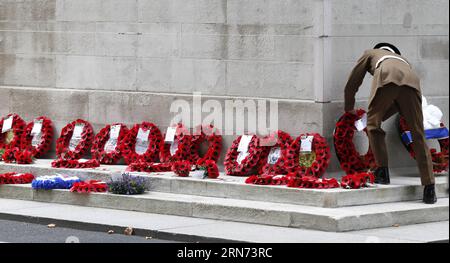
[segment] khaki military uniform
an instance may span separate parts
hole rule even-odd
[[[378,166],[383,167],[389,167],[385,138],[385,133],[381,128],[381,123],[397,112],[399,112],[405,119],[411,131],[412,138],[414,142],[413,145],[419,170],[421,174],[421,180],[423,185],[434,184],[435,180],[433,173],[431,155],[426,143],[423,124],[422,99],[420,81],[416,73],[412,69],[408,61],[404,58],[389,51],[380,49],[374,49],[366,51],[358,61],[351,73],[345,89],[345,110],[348,111],[354,109],[355,101],[355,96],[367,72],[373,75],[372,87],[368,103],[368,110],[367,114],[368,118],[367,128],[370,146],[374,154]]]

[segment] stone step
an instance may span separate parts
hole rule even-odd
[[[383,203],[420,200],[422,196],[422,188],[415,168],[405,168],[403,169],[393,169],[392,174],[392,184],[388,186],[378,185],[368,188],[355,190],[339,189],[305,189],[289,188],[285,186],[262,186],[245,184],[245,177],[235,177],[222,174],[218,179],[211,179],[203,180],[190,177],[186,178],[177,177],[172,173],[134,173],[143,177],[149,182],[150,191],[176,194],[195,195],[200,196],[246,200],[323,207],[327,208]],[[0,173],[11,172],[30,172],[37,176],[60,173],[77,176],[84,180],[93,179],[109,181],[112,175],[125,171],[126,165],[104,165],[95,169],[59,169],[51,168],[50,164],[51,160],[45,160],[41,159],[30,165],[21,165],[0,163]],[[439,197],[447,197],[447,177],[437,177],[437,190]],[[340,175],[331,173],[325,176],[331,177]]]
[[[43,225],[54,224],[58,227],[64,227],[90,231],[106,232],[110,230],[120,233],[127,227],[133,227],[137,236],[146,237],[150,236],[159,239],[175,240],[183,242],[245,242],[268,243],[405,243],[449,242],[449,221],[438,222],[354,231],[336,233],[316,230],[301,229],[207,219],[137,212],[59,204],[7,199],[0,199],[0,220],[9,220]]]
[[[106,193],[93,193],[89,195],[73,193],[67,190],[39,191],[33,190],[30,185],[1,185],[0,190],[0,198],[13,199],[53,203],[76,205],[151,213],[241,222],[285,227],[300,228],[337,232],[351,231],[385,227],[396,225],[405,225],[444,221],[449,220],[449,198],[440,198],[436,205],[426,205],[419,201],[400,202],[336,208],[326,208],[289,204],[210,197],[154,192],[148,192],[142,195],[132,196],[125,196]]]

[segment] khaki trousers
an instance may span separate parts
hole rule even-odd
[[[411,131],[411,135],[413,140],[413,148],[416,155],[416,160],[421,176],[422,185],[429,185],[435,183],[432,161],[430,152],[426,143],[423,124],[422,99],[420,92],[417,90],[407,86],[398,86],[394,84],[391,84],[377,89],[376,93],[369,105],[367,116],[368,117],[367,128],[370,146],[375,157],[378,167],[389,167],[388,156],[385,140],[385,133],[381,127],[382,122],[391,116],[397,111],[405,118],[407,124]]]

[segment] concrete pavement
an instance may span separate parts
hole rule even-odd
[[[4,242],[11,243],[161,243],[174,242],[160,239],[147,239],[141,236],[126,236],[121,233],[109,234],[105,232],[99,232],[83,230],[79,230],[70,228],[56,226],[55,228],[49,228],[45,225],[17,221],[5,220],[0,220],[0,243]]]
[[[321,243],[325,242],[342,243],[380,242],[387,243],[409,243],[436,242],[449,241],[449,221],[433,223],[410,225],[340,233],[280,227],[206,219],[136,212],[58,204],[48,204],[31,201],[0,199],[0,219],[4,219],[43,224],[55,223],[62,227],[69,227],[78,229],[104,232],[108,229],[114,229],[118,231],[130,226],[136,230],[136,235],[158,238],[191,242],[229,242],[234,241],[263,243],[267,242],[280,243]]]

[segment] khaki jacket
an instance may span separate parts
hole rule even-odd
[[[411,67],[408,61],[408,64],[400,60],[392,58],[385,59],[384,61],[379,64],[378,68],[375,68],[377,63],[383,56],[392,55],[397,56],[406,61],[406,59],[389,51],[380,49],[372,49],[364,52],[363,56],[358,60],[357,65],[353,68],[345,88],[345,110],[348,111],[354,109],[355,103],[355,96],[364,79],[366,72],[369,72],[373,77],[371,92],[368,103],[370,104],[375,95],[378,88],[386,86],[392,83],[398,86],[409,86],[421,92],[420,81],[417,75]]]

